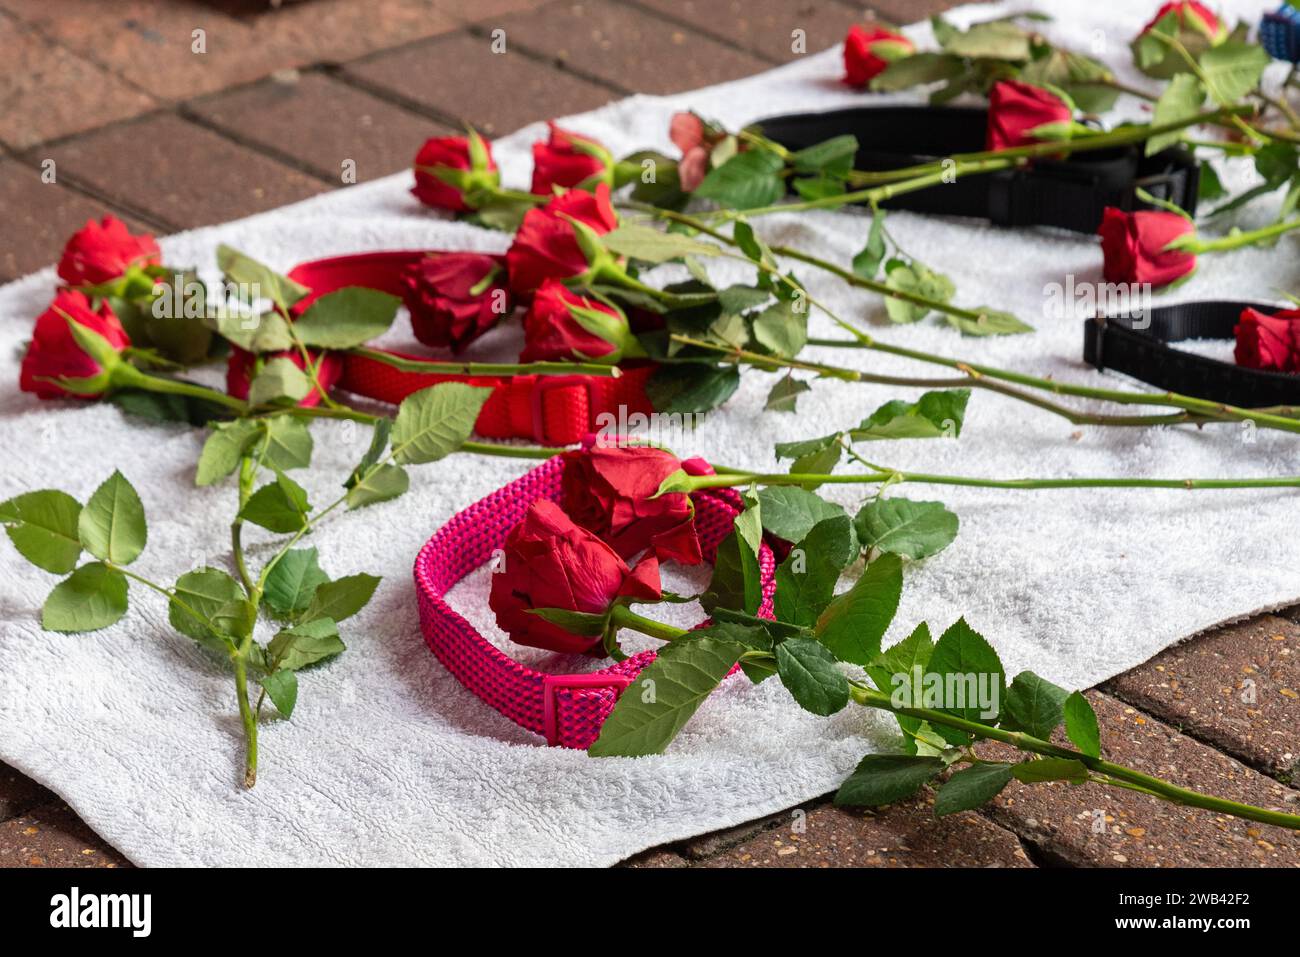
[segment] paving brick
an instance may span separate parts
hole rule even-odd
[[[155,100],[85,59],[47,40],[32,28],[0,12],[0,50],[4,51],[0,76],[0,139],[15,150],[143,113],[155,107]]]
[[[664,869],[689,867],[688,861],[676,853],[661,849],[651,849],[621,862],[619,866],[640,869]]]
[[[427,137],[449,133],[452,129],[377,98],[324,74],[289,72],[267,81],[186,105],[186,110],[226,133],[271,153],[279,153],[333,183],[340,183],[344,160],[354,162],[357,182],[373,179],[409,167],[419,146]]]
[[[102,194],[130,209],[137,208],[160,221],[182,229],[224,221],[299,200],[328,188],[319,181],[172,114],[159,114],[131,124],[122,124],[81,137],[50,150],[58,165],[59,173],[87,183]]]
[[[1182,807],[1136,792],[1090,784],[1078,786],[1061,783],[1026,785],[1013,782],[988,807],[989,816],[1029,841],[1049,860],[1073,866],[1205,867],[1210,866],[1300,866],[1300,833],[1194,808]],[[1215,796],[1300,814],[1300,792],[1284,786],[1106,694],[1088,692],[1101,725],[1103,756],[1112,761]],[[979,746],[984,756],[1009,756],[1002,746]]]
[[[108,212],[127,222],[133,231],[153,231],[150,227],[95,200],[82,195],[56,182],[44,183],[37,171],[13,160],[0,161],[0,208],[6,212],[0,219],[0,282],[11,280],[57,261],[66,240],[90,218],[100,219]]]
[[[1144,664],[1107,683],[1106,690],[1194,736],[1278,777],[1293,778],[1300,763],[1300,626],[1281,617],[1267,615],[1221,629],[1170,648]]]
[[[0,867],[45,867],[110,868],[132,866],[125,858],[96,835],[62,802],[51,802],[0,824]]]
[[[351,58],[453,29],[458,21],[429,0],[317,0],[273,10],[265,3],[255,15],[250,8],[184,0],[62,0],[56,5],[43,0],[0,0],[0,4],[66,47],[162,100],[175,101],[257,80],[278,69]],[[194,50],[196,28],[204,31],[202,52]]]
[[[655,94],[678,92],[757,73],[769,66],[763,60],[714,41],[689,28],[673,24],[629,6],[606,2],[558,2],[531,12],[503,18],[500,25],[506,32],[507,43],[518,45],[578,73],[588,75],[625,91]]]
[[[878,20],[898,25],[904,25],[924,20],[960,5],[952,0],[878,0],[868,3],[854,3],[849,0],[839,0],[858,12],[860,21]]]
[[[841,44],[849,27],[861,18],[846,6],[809,0],[705,0],[635,0],[637,5],[682,22],[710,35],[755,52],[774,62],[785,62]],[[795,52],[793,32],[798,29],[803,31],[803,52]]]
[[[38,805],[56,801],[57,797],[45,788],[8,765],[0,761],[0,821],[7,820]]]
[[[846,810],[828,804],[810,809],[803,817],[787,816],[784,824],[768,829],[702,863],[709,867],[1033,867],[1015,835],[972,811],[935,819],[930,794],[924,796],[876,810]]]
[[[345,66],[346,74],[375,89],[458,123],[470,123],[488,135],[499,136],[535,121],[592,109],[618,96],[617,92],[543,64],[508,45],[505,53],[493,54],[488,37],[459,33]]]

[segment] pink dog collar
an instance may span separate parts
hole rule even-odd
[[[585,750],[597,738],[601,725],[622,692],[655,656],[655,651],[647,651],[593,673],[554,675],[536,671],[516,662],[481,635],[444,600],[446,593],[470,572],[489,560],[534,500],[545,498],[560,502],[563,460],[556,456],[451,518],[423,547],[414,565],[422,632],[432,652],[470,692],[519,725],[546,738],[548,744]],[[699,491],[693,495],[696,527],[706,561],[713,561],[717,546],[730,531],[740,508],[740,497],[732,489]],[[759,556],[764,598],[759,614],[770,617],[775,563],[771,549],[764,542]]]

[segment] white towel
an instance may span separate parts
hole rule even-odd
[[[91,826],[141,865],[610,864],[644,848],[769,814],[834,788],[865,751],[891,744],[890,720],[851,708],[828,721],[801,712],[780,686],[731,680],[704,705],[664,756],[592,760],[583,753],[546,747],[467,693],[428,652],[419,632],[410,567],[419,547],[449,516],[526,470],[527,462],[458,456],[413,470],[412,491],[394,502],[330,518],[312,538],[331,576],[367,571],[385,576],[374,601],[344,629],[351,649],[334,663],[305,675],[294,719],[262,727],[260,781],[252,792],[238,788],[243,747],[230,675],[168,626],[162,600],[133,584],[131,613],[110,630],[71,637],[41,631],[38,610],[55,581],[0,544],[6,570],[0,594],[0,757],[60,793]],[[904,486],[893,494],[948,503],[961,517],[960,537],[942,554],[909,568],[892,642],[924,618],[940,630],[962,614],[993,643],[1012,672],[1028,667],[1067,687],[1090,687],[1200,629],[1300,598],[1295,491],[1002,491]],[[49,269],[0,289],[0,444],[6,455],[0,497],[54,485],[83,500],[116,467],[140,490],[149,516],[149,542],[137,570],[167,583],[192,566],[227,563],[227,528],[236,494],[229,484],[197,490],[191,481],[203,430],[130,421],[110,405],[43,403],[17,391],[18,349],[54,289]],[[904,249],[955,278],[959,304],[1006,308],[1039,327],[1036,334],[989,340],[965,339],[934,318],[898,329],[885,323],[881,301],[801,267],[796,271],[816,295],[890,342],[1076,381],[1117,385],[1081,364],[1081,316],[1045,316],[1045,286],[1072,272],[1080,281],[1100,279],[1101,253],[1093,237],[1024,231],[897,213],[888,225]],[[962,438],[874,445],[871,457],[902,468],[983,476],[1244,476],[1300,473],[1300,443],[1290,435],[1220,426],[1137,431],[1073,426],[1010,400],[976,391]],[[161,243],[167,264],[198,264],[212,279],[215,245],[226,242],[280,268],[329,254],[412,247],[505,248],[506,236],[444,221],[415,204],[403,173],[239,221],[169,237]],[[886,102],[839,86],[838,50],[744,80],[667,98],[633,97],[568,121],[620,154],[648,146],[667,150],[671,113],[690,107],[731,127],[774,113]],[[691,452],[731,465],[776,468],[771,445],[854,424],[883,402],[920,391],[819,382],[791,416],[761,411],[772,377],[748,370],[738,393],[697,431]],[[1099,53],[1129,80],[1127,43],[1156,5],[1017,0],[1005,9],[1042,8],[1056,18],[1042,28],[1051,38]],[[1278,247],[1205,257],[1198,274],[1168,298],[1267,297],[1298,286],[1289,236]],[[867,219],[856,212],[764,218],[762,233],[845,264],[865,241]],[[308,487],[315,502],[327,501],[366,445],[365,429],[320,422]],[[526,184],[536,124],[494,145],[508,183]],[[814,358],[875,370],[930,375],[936,370],[864,353],[822,349]],[[481,573],[453,592],[453,601],[482,628],[493,629]],[[1225,183],[1238,190],[1250,181],[1248,164],[1222,165]],[[959,25],[1005,10],[988,5],[948,14]],[[1225,4],[1250,23],[1273,4]],[[719,281],[743,281],[744,268],[712,265]],[[842,487],[827,493],[850,505],[862,493]],[[928,25],[908,29],[923,48],[931,43]],[[813,334],[835,335],[830,323],[817,319]],[[1242,221],[1263,222],[1263,202]]]

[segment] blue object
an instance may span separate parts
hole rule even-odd
[[[1259,41],[1269,54],[1276,59],[1300,64],[1300,10],[1288,4],[1283,4],[1277,11],[1265,15],[1260,23],[1259,34]]]

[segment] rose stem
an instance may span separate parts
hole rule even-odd
[[[721,474],[689,477],[689,490],[757,485],[802,486],[818,484],[859,484],[904,483],[1030,490],[1078,488],[1158,488],[1194,490],[1201,489],[1279,488],[1300,487],[1300,476],[1229,479],[1181,479],[1093,477],[1033,479],[1029,478],[997,479],[904,471],[872,466],[880,470],[872,474],[768,473],[750,473],[728,469]]]
[[[421,359],[398,356],[382,351],[361,347],[345,351],[351,354],[377,361],[402,371],[492,377],[516,375],[585,375],[615,378],[621,377],[622,371],[615,365],[577,362],[491,363],[461,362]]]
[[[859,705],[915,718],[964,731],[976,737],[1006,743],[1020,750],[1051,757],[1077,761],[1092,771],[1114,780],[1090,778],[1093,782],[1140,790],[1176,804],[1195,807],[1295,830],[1300,828],[1300,816],[1257,807],[1207,795],[1171,784],[1159,778],[1018,732],[1009,731],[926,708],[896,707],[889,696],[850,679],[850,695]],[[617,624],[663,640],[672,641],[688,636],[690,632],[640,615],[623,606],[615,606],[611,611],[611,620]],[[771,653],[746,650],[744,657],[748,660],[764,659],[774,665],[776,659]]]

